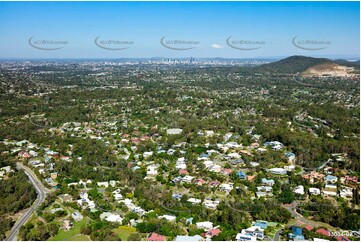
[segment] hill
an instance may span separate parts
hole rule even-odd
[[[325,64],[333,64],[334,62],[328,59],[324,58],[315,58],[303,56],[292,56],[275,62],[262,65],[255,68],[253,69],[258,73],[262,73],[267,74],[265,73],[274,74],[291,74],[302,73],[306,71],[308,69],[315,66]]]
[[[323,58],[317,58],[302,56],[293,56],[274,62],[262,65],[254,68],[253,70],[255,73],[266,74],[299,74],[305,76],[353,76],[359,73],[359,61],[352,62],[345,60],[339,60],[333,61],[329,59]]]
[[[338,60],[334,60],[334,62],[340,65],[351,67],[354,67],[359,69],[360,67],[360,60],[354,61],[350,61],[343,59],[336,59]]]

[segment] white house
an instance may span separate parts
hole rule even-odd
[[[158,166],[156,165],[149,165],[147,168],[147,176],[156,176],[158,173]]]
[[[163,215],[158,217],[159,219],[163,219],[163,218],[171,222],[174,221],[176,221],[176,216],[170,215]]]
[[[304,187],[305,186],[300,185],[296,187],[293,191],[295,194],[304,195],[305,194]]]
[[[340,197],[347,199],[352,198],[353,196],[353,192],[351,187],[349,187],[343,186],[342,188],[341,186],[340,193]]]
[[[1,171],[2,169],[5,173],[9,173],[11,170],[11,166],[5,166],[1,168],[0,169]]]
[[[203,229],[207,231],[212,229],[213,227],[213,223],[208,221],[204,221],[206,222],[200,222],[196,223],[196,225],[199,229]]]
[[[168,135],[176,135],[181,134],[183,130],[178,128],[173,128],[175,129],[169,129],[166,131]]]
[[[121,193],[120,195],[120,191],[118,188],[117,190],[112,192],[115,200],[117,201],[123,199],[123,197]]]
[[[255,236],[247,234],[238,233],[236,236],[236,241],[257,241],[257,238]]]
[[[77,222],[82,220],[83,218],[83,216],[77,211],[76,211],[72,213],[72,216],[75,221],[77,221]]]
[[[217,208],[218,204],[219,206],[220,201],[216,201],[208,200],[208,199],[203,202],[203,203],[206,208],[213,209]]]
[[[233,187],[233,183],[228,183],[230,184],[224,183],[219,186],[219,190],[223,191],[228,192],[232,191]]]
[[[287,170],[283,168],[270,168],[272,169],[268,169],[268,171],[274,174],[282,175],[287,174]]]
[[[318,188],[309,188],[309,193],[312,195],[320,195],[321,193],[320,189]]]
[[[201,199],[194,198],[190,198],[186,201],[191,203],[194,204],[200,204],[201,203]]]
[[[143,155],[144,158],[147,158],[153,155],[153,151],[148,151],[150,152],[144,152]]]
[[[109,212],[105,212],[101,214],[100,217],[101,219],[105,219],[106,221],[111,222],[122,223],[122,219],[123,220],[119,215],[113,214]]]
[[[97,182],[97,186],[99,187],[103,187],[108,188],[109,187],[109,183],[107,182]]]
[[[263,240],[264,238],[264,229],[263,229],[259,226],[253,226],[246,229],[242,229],[241,233],[237,234],[236,236],[236,240],[239,241],[250,241]]]
[[[184,160],[182,159],[178,159],[178,161],[176,163],[176,169],[186,169],[187,167],[187,166]]]
[[[206,137],[210,137],[214,136],[214,131],[210,130],[205,130],[205,132],[204,132]]]
[[[322,191],[324,195],[329,196],[337,196],[337,190],[329,190],[323,189],[323,191]]]
[[[272,187],[270,186],[258,186],[257,189],[258,191],[263,192],[268,192],[266,193],[272,192]]]
[[[110,182],[109,180],[109,184],[111,187],[115,187],[117,183],[118,185],[119,181],[111,180]]]
[[[182,182],[188,183],[193,182],[191,181],[195,178],[192,176],[187,176],[189,175],[186,176],[182,178]]]

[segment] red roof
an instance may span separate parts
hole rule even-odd
[[[358,182],[358,178],[355,176],[345,176],[346,180],[349,181],[357,183]]]
[[[156,233],[150,233],[147,239],[147,241],[166,241],[166,237],[158,234]]]
[[[308,225],[304,227],[306,230],[310,231],[314,228],[310,225]]]
[[[344,236],[339,236],[335,238],[338,240],[336,241],[350,241],[350,239],[348,237]]]
[[[316,229],[316,233],[318,233],[326,236],[330,236],[330,232],[322,228],[321,228],[317,230]]]
[[[222,172],[229,175],[230,173],[231,175],[232,170],[230,169],[222,169]]]
[[[133,138],[132,141],[134,143],[139,143],[141,140],[137,138]]]
[[[179,172],[179,174],[188,174],[188,171],[184,169],[180,169]]]
[[[212,229],[207,232],[206,235],[209,235],[213,237],[213,236],[217,236],[221,231],[217,228],[218,229]]]
[[[202,179],[195,179],[193,182],[196,184],[200,185],[206,182]]]
[[[18,155],[23,157],[26,158],[30,158],[30,154],[29,153],[25,151],[22,151],[18,153]]]

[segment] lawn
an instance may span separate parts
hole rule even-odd
[[[58,234],[51,239],[51,241],[64,241],[69,239],[72,238],[71,240],[75,240],[71,237],[75,237],[76,235],[80,235],[80,231],[81,227],[87,223],[87,221],[88,220],[84,219],[82,221],[74,223],[74,227],[70,230],[69,231],[59,230]]]
[[[81,235],[71,238],[72,241],[90,241],[90,240],[87,236],[83,235]]]
[[[135,232],[130,231],[127,229],[117,228],[119,229],[115,229],[113,230],[118,236],[122,241],[124,241],[128,240],[129,235],[133,234]]]

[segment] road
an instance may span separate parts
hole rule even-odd
[[[273,241],[280,241],[279,237],[280,239],[280,233],[282,232],[283,228],[281,229],[277,231],[276,230],[275,237],[274,235]]]
[[[28,177],[30,181],[33,185],[35,188],[38,195],[37,199],[35,201],[31,207],[29,209],[25,210],[24,214],[19,218],[11,230],[11,231],[6,241],[16,241],[20,227],[24,225],[29,219],[32,215],[35,210],[43,203],[48,193],[52,192],[51,191],[45,187],[43,185],[39,180],[35,174],[31,171],[31,169],[23,165],[22,163],[18,162],[17,164],[16,162],[17,168],[18,170],[22,169]]]
[[[296,211],[296,207],[297,207],[299,203],[296,201],[293,202],[293,203],[289,205],[283,204],[282,206],[289,211],[294,218],[295,218],[299,221],[305,224],[309,224],[313,226],[314,227],[319,227],[320,225],[320,224],[314,221],[307,219],[300,214]]]
[[[301,222],[305,224],[309,224],[313,226],[314,227],[319,227],[320,225],[320,224],[314,221],[307,219],[300,214],[296,211],[296,207],[298,206],[299,202],[295,201],[291,204],[283,204],[282,207],[283,207],[289,211],[293,217],[297,219],[296,224],[299,222]],[[280,233],[282,232],[283,228],[276,231],[276,232],[274,236],[273,241],[280,241]]]

